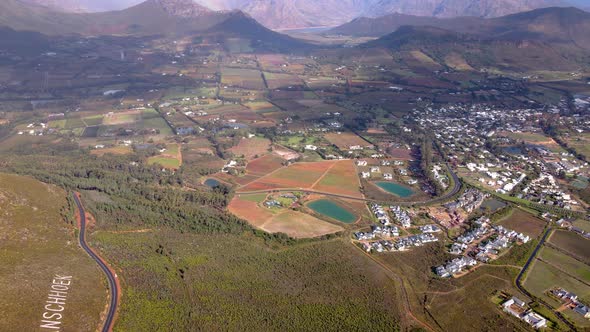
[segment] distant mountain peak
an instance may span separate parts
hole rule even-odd
[[[191,0],[150,0],[157,5],[161,6],[167,13],[173,16],[185,18],[192,18],[199,17],[203,15],[213,12],[207,8],[203,6],[198,4]]]

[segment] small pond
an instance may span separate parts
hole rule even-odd
[[[323,200],[317,200],[310,203],[307,206],[314,211],[322,215],[326,216],[344,223],[353,223],[358,219],[355,215],[339,205],[329,200],[321,199]]]
[[[389,193],[393,194],[402,198],[410,197],[414,194],[413,190],[409,188],[393,182],[376,182],[375,184],[382,189]]]

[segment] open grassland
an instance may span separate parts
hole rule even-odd
[[[115,234],[102,232],[94,233],[93,242],[99,245],[108,257],[120,263],[124,280],[122,306],[115,330],[152,331],[156,330],[179,331],[201,330],[206,331],[353,331],[366,330],[392,331],[399,330],[395,287],[381,270],[355,249],[340,240],[317,242],[274,250],[250,236],[210,235],[196,235],[162,229],[156,232]]]
[[[410,52],[411,56],[415,59],[421,62],[426,65],[433,67],[440,67],[440,64],[423,52],[418,50],[415,50]]]
[[[451,53],[445,57],[445,64],[450,67],[456,70],[463,71],[467,71],[474,70],[459,53]]]
[[[170,157],[162,156],[156,156],[148,158],[148,164],[151,165],[160,165],[165,168],[170,169],[176,169],[180,168],[181,164],[179,159]]]
[[[587,232],[590,232],[590,222],[586,220],[580,219],[576,220],[573,223],[574,226],[583,230]]]
[[[577,133],[570,136],[566,141],[568,146],[574,149],[578,153],[583,155],[590,160],[590,133]]]
[[[520,209],[514,209],[511,215],[502,220],[499,224],[505,227],[530,236],[531,238],[535,238],[539,236],[543,230],[546,223],[542,220]]]
[[[72,276],[71,287],[68,291],[65,309],[62,313],[61,328],[65,331],[94,331],[100,326],[100,314],[106,304],[106,284],[98,267],[77,244],[75,228],[71,223],[67,223],[62,214],[68,213],[66,197],[66,192],[56,187],[47,185],[26,177],[0,174],[0,238],[2,243],[0,253],[0,288],[2,295],[0,302],[1,317],[0,331],[38,331],[54,275]]]
[[[334,224],[326,222],[314,217],[297,211],[288,210],[276,215],[261,226],[262,229],[270,233],[284,233],[295,238],[311,238],[338,232],[343,230],[343,228]]]
[[[407,294],[410,307],[414,315],[434,328],[444,331],[525,331],[526,329],[519,321],[510,319],[493,303],[489,300],[496,291],[504,291],[522,297],[513,285],[513,281],[519,270],[515,268],[503,267],[483,266],[460,278],[443,279],[437,278],[433,272],[432,267],[439,265],[452,257],[447,252],[442,243],[434,243],[422,247],[416,248],[406,252],[378,255],[377,259],[381,261],[404,281],[404,287]]]
[[[508,133],[505,135],[517,141],[522,141],[528,144],[537,146],[541,146],[553,152],[562,152],[564,151],[562,147],[550,137],[546,136],[541,133],[523,132],[518,133]]]
[[[103,156],[106,154],[123,155],[127,154],[131,154],[133,151],[130,147],[126,146],[116,146],[114,147],[101,149],[97,149],[93,150],[90,152],[92,155]]]
[[[590,265],[590,241],[572,232],[565,231],[561,230],[556,230],[552,235],[549,240],[550,243],[556,246],[582,261]]]

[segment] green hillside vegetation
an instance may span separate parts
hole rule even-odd
[[[98,266],[78,245],[73,218],[73,210],[66,199],[67,194],[64,190],[37,181],[31,178],[0,173],[0,233],[2,237],[2,249],[0,253],[0,288],[2,292],[0,307],[3,312],[0,322],[0,330],[5,331],[25,330],[29,331],[38,330],[54,275],[73,276],[61,322],[64,328],[76,326],[76,330],[93,331],[100,323],[100,314],[106,303],[106,282]]]
[[[271,251],[262,241],[247,236],[221,235],[205,236],[178,232],[165,227],[156,232],[117,234],[98,232],[92,238],[93,243],[99,245],[108,257],[118,262],[127,285],[122,302],[122,310],[115,329],[126,330],[164,330],[184,331],[196,328],[208,331],[286,331],[348,331],[366,329],[385,331],[398,331],[394,286],[379,268],[357,253],[353,247],[339,240],[328,241]]]

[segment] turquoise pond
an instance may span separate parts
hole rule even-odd
[[[208,179],[203,183],[207,186],[211,188],[214,188],[220,185],[221,183],[218,181],[214,179],[210,178],[211,179]]]
[[[376,182],[375,184],[379,187],[387,192],[388,192],[397,196],[404,198],[411,196],[415,193],[414,192],[413,190],[409,188],[396,183],[390,182]]]
[[[344,208],[337,204],[329,200],[319,200],[309,203],[307,206],[314,211],[322,215],[326,216],[344,223],[353,223],[357,220],[356,216]]]

